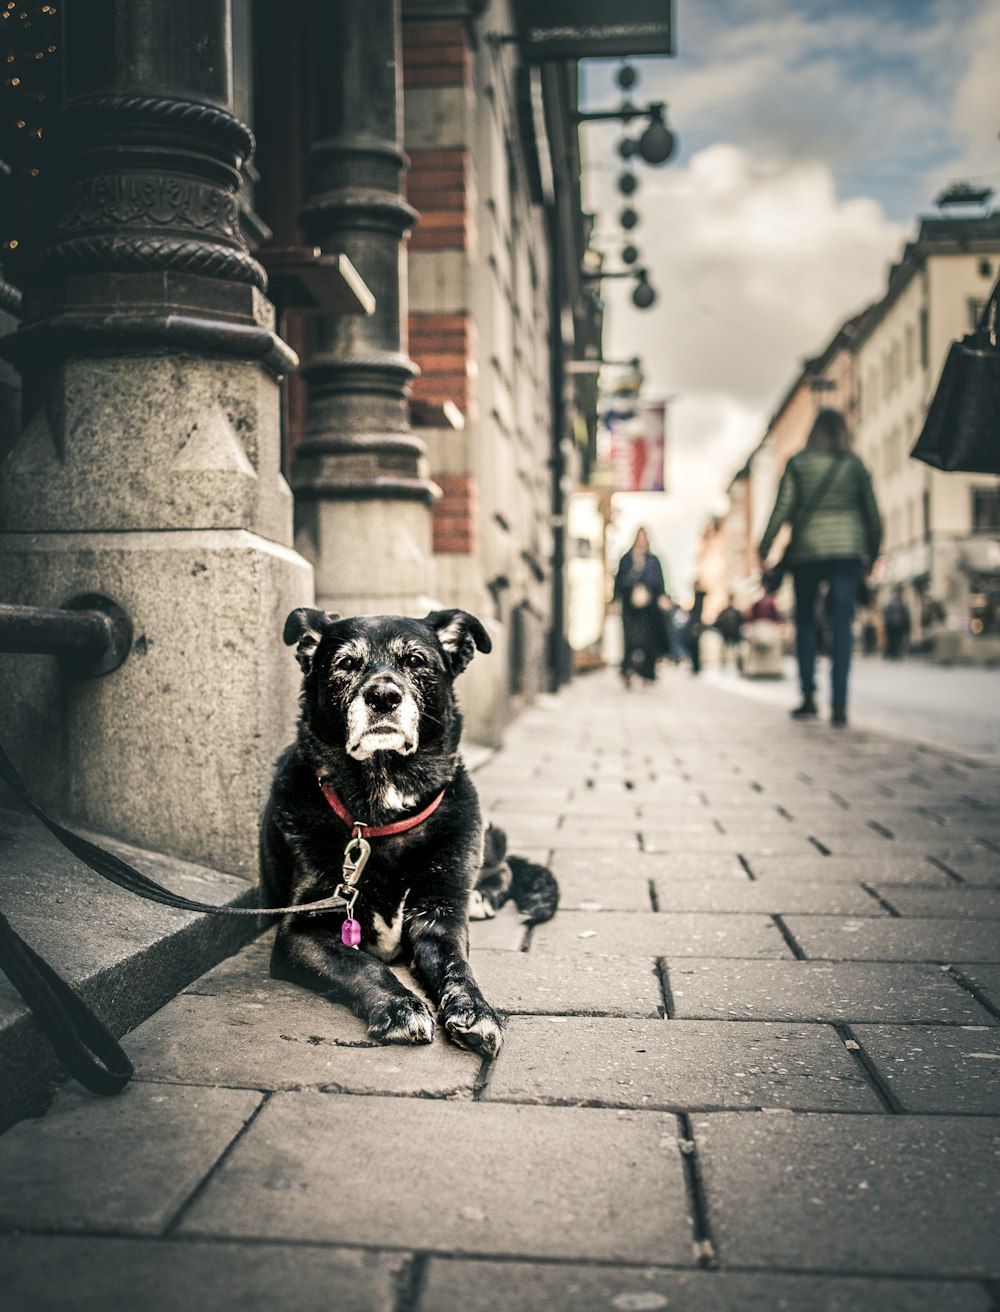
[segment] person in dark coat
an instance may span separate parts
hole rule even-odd
[[[885,657],[894,660],[900,659],[909,643],[912,629],[911,613],[904,599],[902,587],[897,585],[894,589],[891,597],[883,610],[883,622],[885,634]]]
[[[852,624],[860,583],[876,557],[881,543],[881,519],[868,470],[850,450],[850,436],[844,417],[836,410],[820,409],[804,449],[789,460],[782,475],[774,507],[758,549],[763,564],[783,522],[792,524],[791,540],[785,556],[794,576],[796,647],[803,703],[791,712],[796,720],[816,717],[815,672],[818,632],[817,602],[821,585],[827,584],[826,612],[831,626],[832,683],[832,723],[841,726],[847,723],[848,680],[853,641]],[[808,510],[804,523],[796,523],[804,508]]]
[[[713,626],[719,634],[723,643],[721,662],[723,666],[728,666],[731,659],[736,661],[742,632],[743,615],[735,605],[735,596],[730,592],[727,605],[717,615]]]
[[[656,676],[656,661],[664,652],[664,626],[661,608],[665,594],[664,576],[660,561],[650,550],[648,535],[644,528],[639,528],[632,546],[620,561],[614,587],[614,600],[621,603],[624,645],[621,673],[626,686],[630,686],[634,673],[647,683],[652,683]]]
[[[693,603],[689,612],[687,625],[685,631],[685,641],[691,664],[691,672],[696,675],[700,673],[701,667],[701,640],[704,630],[703,607],[707,594],[700,581],[696,581],[693,586]]]

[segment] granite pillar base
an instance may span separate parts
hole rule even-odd
[[[292,497],[287,483],[279,474],[278,384],[267,372],[251,362],[162,353],[153,355],[69,359],[52,374],[45,389],[45,403],[28,418],[23,436],[8,456],[0,483],[0,523],[6,531],[168,530],[180,527],[249,528],[272,541],[292,542]]]
[[[293,738],[299,670],[281,638],[288,610],[312,600],[311,570],[293,551],[246,531],[197,529],[164,532],[0,534],[0,573],[5,601],[55,607],[82,593],[99,592],[118,601],[130,615],[134,628],[132,651],[120,669],[99,679],[75,680],[64,675],[54,657],[0,657],[0,678],[9,692],[0,711],[1,736],[39,800],[83,826],[147,848],[256,879],[258,820],[278,753]]]
[[[315,568],[317,606],[345,615],[398,613],[422,616],[435,606],[430,514],[424,500],[406,499],[379,500],[374,495],[359,499],[315,499],[300,501],[296,508],[296,547]]]

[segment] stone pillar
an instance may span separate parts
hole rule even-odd
[[[403,238],[417,216],[401,195],[407,161],[401,147],[400,0],[311,0],[312,38],[310,42],[313,117],[302,222],[307,241],[327,252],[345,252],[377,298],[372,316],[318,316],[312,355],[305,368],[311,398],[306,435],[296,453],[291,476],[296,498],[296,544],[316,568],[317,604],[343,613],[418,612],[429,606],[432,590],[431,508],[438,491],[427,477],[424,444],[409,428],[408,389],[416,370],[406,351],[406,268]]]
[[[292,734],[297,679],[280,637],[288,610],[313,599],[312,570],[292,549],[292,497],[279,472],[279,378],[296,360],[274,332],[265,276],[240,233],[237,200],[241,164],[253,147],[250,130],[232,114],[230,5],[225,0],[81,0],[66,6],[65,100],[50,129],[58,145],[59,185],[50,230],[25,298],[22,326],[1,345],[25,377],[25,431],[0,471],[0,573],[3,601],[56,606],[81,593],[105,593],[126,608],[134,627],[134,648],[122,668],[105,678],[68,684],[49,658],[5,657],[3,732],[40,797],[91,828],[205,864],[255,877],[257,821],[277,753]]]

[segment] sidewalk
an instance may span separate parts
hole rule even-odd
[[[21,1122],[0,1139],[0,1302],[6,1312],[115,1312],[119,1309],[332,1312],[771,1312],[997,1312],[1000,1282],[1000,769],[859,731],[790,723],[785,713],[669,669],[655,689],[623,691],[610,671],[587,676],[531,710],[476,777],[488,812],[508,829],[513,851],[550,858],[563,890],[556,919],[526,934],[512,911],[473,926],[473,964],[486,996],[509,1015],[506,1047],[493,1068],[437,1037],[427,1048],[373,1047],[349,1012],[266,974],[269,934],[194,982],[125,1040],[138,1074],[121,1098],[100,1101],[68,1085],[43,1119]]]

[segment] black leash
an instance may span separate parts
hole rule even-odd
[[[0,966],[34,1015],[64,1066],[85,1087],[99,1095],[119,1093],[134,1073],[132,1065],[117,1041],[77,994],[14,930],[6,918],[0,913]],[[163,887],[119,857],[60,825],[34,800],[4,748],[0,744],[0,778],[66,848],[92,870],[133,894],[180,910],[221,915],[275,915],[342,908],[343,899],[335,896],[296,906],[275,908],[218,906],[189,899]]]

